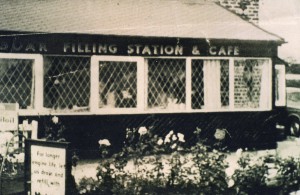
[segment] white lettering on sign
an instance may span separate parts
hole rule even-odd
[[[132,44],[127,46],[127,53],[131,55],[133,54],[138,55],[140,54],[145,55],[183,55],[183,46],[179,45],[174,45],[176,46],[170,45],[146,45],[136,44]]]
[[[17,112],[18,104],[9,104],[1,103],[0,106],[0,131],[17,130],[18,128],[18,116]]]
[[[116,45],[114,44],[101,44],[91,43],[93,44],[85,43],[77,43],[79,44],[71,43],[64,43],[63,50],[64,53],[88,53],[107,54],[116,54],[118,51],[118,49]]]
[[[22,51],[29,52],[38,52],[36,51],[43,52],[48,52],[46,44],[42,43],[26,43],[26,44],[19,42],[13,42],[11,45],[11,49],[9,46],[7,42],[3,41],[4,42],[0,42],[0,51],[7,51],[18,52]]]
[[[84,54],[110,54],[114,55],[119,54],[138,55],[149,56],[177,56],[188,55],[199,56],[203,55],[212,56],[240,56],[240,50],[239,46],[229,45],[230,46],[218,45],[190,45],[170,44],[166,45],[152,44],[142,44],[138,43],[134,44],[122,45],[103,43],[70,42],[64,42],[63,45],[63,53]],[[5,41],[0,41],[0,52],[4,51],[17,52],[27,52],[32,53],[45,52],[49,52],[46,43],[37,42],[39,43],[14,41],[10,44],[9,42]]]
[[[66,186],[65,181],[66,183],[66,172],[65,168],[66,164],[66,149],[32,145],[30,150],[31,160],[31,194],[52,195],[64,195]]]
[[[238,56],[239,54],[239,47],[237,46],[226,46],[228,47],[222,46],[219,47],[215,46],[210,46],[209,50],[209,54],[215,56]]]
[[[193,46],[192,53],[194,55],[200,55],[200,51],[198,47],[199,46]]]

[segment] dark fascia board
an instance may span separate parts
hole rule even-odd
[[[90,36],[94,36],[115,37],[123,37],[142,39],[146,38],[161,39],[176,39],[181,40],[179,39],[190,40],[205,40],[208,42],[212,41],[217,42],[222,42],[243,43],[261,43],[274,44],[278,46],[283,45],[281,44],[287,43],[282,38],[278,40],[251,40],[231,39],[217,39],[211,38],[191,37],[171,37],[151,36],[144,36],[124,35],[103,34],[96,34],[68,33],[61,33],[41,32],[35,32],[15,31],[10,31],[0,30],[0,37],[9,36],[24,36],[45,35],[67,35]]]

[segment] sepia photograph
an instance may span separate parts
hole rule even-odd
[[[189,195],[193,194],[210,195],[300,195],[300,0],[71,0],[0,0],[0,195],[140,195],[144,194]]]

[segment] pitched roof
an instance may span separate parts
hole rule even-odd
[[[0,0],[1,5],[0,10],[0,31],[14,31],[31,32],[54,33],[68,33],[91,34],[114,35],[137,36],[164,37],[197,38],[220,39],[251,40],[283,41],[283,39],[271,33],[267,32],[248,22],[217,4],[199,0],[98,0],[28,0],[24,1],[14,0]]]

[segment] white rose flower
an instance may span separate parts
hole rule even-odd
[[[56,124],[59,122],[59,118],[57,116],[53,116],[55,117],[52,117],[52,121],[55,125]]]
[[[181,142],[185,142],[184,138],[184,134],[181,133],[177,133],[178,140]]]
[[[103,167],[102,170],[103,172],[107,172],[107,169]]]
[[[173,130],[169,132],[166,136],[166,138],[168,138],[169,139],[173,134],[174,133]]]
[[[91,185],[87,185],[86,188],[89,192],[92,188]]]
[[[174,134],[173,133],[172,140],[175,141],[177,140],[177,136]]]
[[[229,188],[233,186],[234,186],[235,183],[233,179],[230,179],[228,182],[228,186]]]
[[[111,145],[108,139],[101,139],[103,140],[99,140],[98,142],[101,147],[101,145],[110,146]]]
[[[242,155],[243,150],[240,148],[236,151],[236,156],[240,158]]]
[[[114,164],[110,164],[110,169],[116,169]]]
[[[148,131],[146,127],[140,127],[138,131],[139,134],[141,135],[145,135],[147,132]]]
[[[214,135],[215,139],[219,140],[220,141],[224,139],[226,135],[226,133],[224,129],[216,129],[216,131]]]
[[[162,145],[164,141],[160,138],[157,143],[158,145]]]
[[[171,141],[169,137],[166,137],[164,141],[164,143],[170,143]]]
[[[170,136],[174,134],[174,131],[172,130],[167,134]]]
[[[171,147],[173,149],[175,149],[177,145],[175,142]]]

